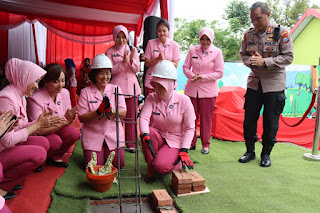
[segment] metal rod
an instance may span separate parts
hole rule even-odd
[[[304,156],[305,159],[310,160],[320,161],[320,155],[318,155],[319,143],[319,125],[320,107],[320,101],[319,94],[318,94],[317,101],[316,118],[315,123],[315,127],[313,143],[312,154],[308,153],[305,153]],[[319,87],[315,89],[314,93],[318,93],[319,92],[320,88],[320,85]]]
[[[119,189],[119,195],[118,193],[119,201],[119,207],[120,213],[122,213],[122,201],[121,184],[120,178],[121,176],[121,170],[120,153],[119,132],[119,108],[118,104],[119,100],[118,101],[119,96],[118,91],[118,87],[116,87],[115,90],[116,114],[116,128],[117,142],[118,166],[118,177],[119,183],[118,181]]]
[[[319,144],[319,123],[320,107],[320,99],[318,94],[317,101],[316,117],[315,126],[315,130],[313,142],[313,146],[312,153],[313,155],[317,155],[318,154]],[[319,92],[319,87],[318,90]]]

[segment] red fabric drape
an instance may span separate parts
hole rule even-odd
[[[1,46],[0,51],[0,63],[4,66],[6,62],[8,59],[8,31],[0,31],[0,48]]]
[[[168,4],[167,0],[160,0],[160,7],[161,13],[161,17],[167,19],[168,21]]]
[[[23,16],[10,13],[0,11],[0,30],[7,30],[15,27],[20,25],[21,24],[26,21],[25,17]]]
[[[244,110],[243,111],[245,89],[238,87],[222,87],[219,92],[217,99],[216,106],[214,113],[211,132],[214,137],[218,139],[232,141],[243,141],[243,132]],[[299,126],[293,127],[289,127],[280,120],[279,123],[279,128],[278,132],[277,137],[278,142],[291,142],[295,144],[309,148],[312,148],[313,142],[314,131],[315,123],[315,119],[305,119]],[[260,140],[263,133],[263,116],[259,116],[257,132],[258,138]],[[300,118],[290,118],[286,117],[285,119],[290,123],[294,123],[300,120]]]
[[[8,29],[9,29],[24,22],[25,20],[23,16],[16,15],[3,12],[0,11],[0,56],[0,62],[3,66],[5,64],[8,59]]]
[[[48,30],[47,31],[47,44],[46,63],[48,64],[53,63],[57,63],[65,67],[64,62],[65,58],[72,58],[76,66],[77,72],[77,78],[79,83],[80,73],[80,66],[83,60],[87,58],[93,59],[97,54],[107,52],[105,51],[115,43],[111,42],[104,44],[98,44],[92,45],[79,43],[70,41],[59,36],[55,34]]]

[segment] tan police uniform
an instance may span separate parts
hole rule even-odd
[[[247,152],[254,152],[254,144],[257,140],[257,122],[263,105],[264,108],[263,113],[263,131],[262,140],[263,148],[261,156],[269,156],[273,146],[277,141],[276,136],[279,126],[279,117],[283,110],[286,98],[284,92],[286,85],[286,74],[285,67],[293,62],[293,46],[290,34],[287,28],[274,23],[270,22],[264,32],[260,32],[253,27],[245,32],[240,51],[240,53],[243,63],[251,69],[251,72],[248,77],[247,86],[247,92],[245,96],[245,102],[244,137],[246,142]],[[250,63],[250,59],[257,51],[264,59],[265,63],[265,67],[252,66]],[[277,40],[277,34],[279,35]]]
[[[287,28],[283,26],[280,27],[280,38],[277,40],[274,39],[274,33],[275,29],[278,25],[274,23],[270,22],[265,32],[262,33],[258,31],[253,27],[246,31],[242,44],[240,51],[241,58],[244,64],[250,68],[252,72],[250,74],[248,78],[247,87],[257,91],[258,87],[258,83],[260,79],[263,93],[269,92],[280,91],[285,90],[286,86],[286,77],[285,66],[291,64],[293,60],[293,45],[291,40],[291,36]],[[257,51],[264,59],[267,67],[259,67],[250,65],[250,60],[251,56],[255,54]]]

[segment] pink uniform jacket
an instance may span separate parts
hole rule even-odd
[[[140,95],[141,91],[140,86],[137,79],[136,74],[140,69],[139,55],[136,49],[134,48],[135,53],[134,55],[133,62],[134,63],[130,64],[130,58],[131,52],[128,46],[125,47],[123,51],[119,50],[114,46],[112,46],[112,47],[108,49],[106,53],[107,57],[111,60],[113,65],[112,72],[112,79],[110,83],[119,86],[124,94],[133,95],[134,95],[134,84],[136,91],[136,95]],[[126,64],[124,65],[123,66],[122,62],[124,58],[124,54],[128,51],[129,52],[128,56],[128,60]]]
[[[177,149],[185,148],[189,149],[194,135],[195,127],[195,114],[193,106],[190,100],[187,96],[174,91],[172,97],[166,106],[165,102],[157,97],[156,93],[151,93],[147,98],[144,105],[140,115],[140,128],[141,132],[145,132],[149,133],[149,128],[150,120],[152,119],[151,126],[159,131],[161,135],[166,141],[171,148],[179,148]]]
[[[37,91],[30,97],[28,99],[28,104],[27,109],[29,120],[33,121],[38,119],[39,115],[43,113],[44,111],[48,111],[53,110],[53,115],[57,115],[63,117],[64,117],[67,110],[71,109],[70,94],[68,90],[64,88],[63,88],[61,92],[57,94],[56,98],[56,102],[54,103],[48,92],[48,90],[44,87]]]
[[[116,121],[114,119],[108,120],[107,116],[104,116],[101,120],[97,119],[87,123],[83,123],[82,140],[82,146],[84,150],[101,151],[103,144],[105,138],[109,150],[114,150],[117,146]],[[96,111],[103,99],[103,97],[95,85],[94,84],[81,90],[78,103],[79,107],[79,115],[82,115],[88,112]],[[117,86],[111,84],[107,84],[105,88],[104,92],[108,97],[110,101],[111,107],[114,109],[116,105],[114,92]],[[125,101],[124,96],[119,96],[119,108],[126,111],[126,105]],[[119,125],[119,140],[124,142],[124,132],[121,122]],[[122,147],[126,144],[120,142],[120,147]],[[118,86],[119,90],[118,93],[122,94],[121,90]]]
[[[184,73],[188,80],[186,85],[184,94],[190,97],[197,98],[210,98],[218,96],[218,79],[222,79],[224,68],[224,62],[222,52],[220,49],[212,45],[208,48],[206,52],[202,53],[201,46],[197,45],[190,48],[184,63],[183,68]],[[202,74],[202,79],[194,82],[191,81],[191,78],[197,74]]]
[[[150,59],[154,59],[158,57],[161,50],[163,52],[166,59],[170,61],[180,60],[180,54],[179,47],[177,43],[177,42],[167,39],[164,45],[161,43],[160,39],[153,39],[148,41],[144,55],[145,58]],[[150,85],[150,81],[152,78],[152,76],[150,76],[153,71],[155,66],[152,66],[148,68],[145,79],[145,87],[152,88],[154,88]]]
[[[28,120],[26,110],[26,100],[23,96],[23,99],[19,93],[19,91],[14,86],[10,84],[0,91],[0,110],[10,110],[12,109],[17,117],[21,117],[19,124],[15,129],[7,133],[0,141],[0,151],[4,150],[5,148],[9,148],[14,146],[18,143],[26,141],[28,137],[28,132],[26,128],[28,126],[32,124],[33,123],[28,123]]]

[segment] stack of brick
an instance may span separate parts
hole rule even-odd
[[[171,185],[172,183],[172,188],[176,195],[190,193],[192,188],[192,177],[189,173],[184,170],[173,170],[172,174],[172,178]]]
[[[205,179],[195,171],[188,173],[191,175],[192,179],[192,191],[196,192],[199,191],[203,191],[206,187],[205,183]]]
[[[173,206],[173,200],[166,190],[165,189],[162,189],[158,190],[153,190],[152,193],[153,200],[153,204],[158,213],[177,213],[177,211]]]

